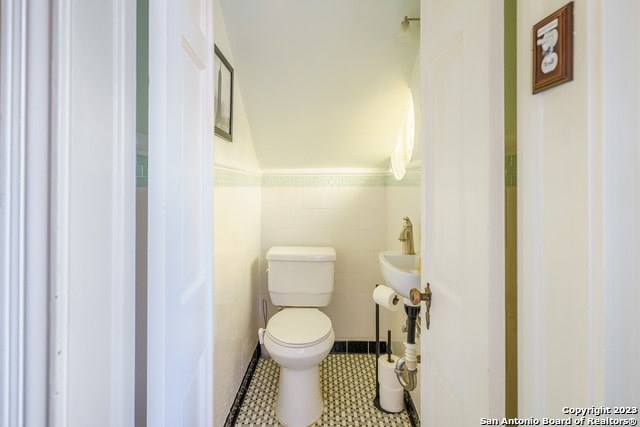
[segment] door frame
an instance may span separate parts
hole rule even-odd
[[[53,79],[51,113],[52,121],[51,190],[51,291],[54,296],[50,309],[50,423],[56,427],[96,421],[100,414],[109,414],[105,425],[115,426],[134,425],[135,297],[135,167],[136,3],[123,0],[95,1],[81,7],[70,0],[52,1],[52,57],[51,74]],[[97,335],[100,341],[108,343],[109,352],[102,357],[109,377],[95,373],[91,367],[91,355],[74,342],[90,333]],[[97,160],[92,150],[78,149],[84,144],[79,135],[95,132],[92,126],[104,120],[111,139],[96,134],[93,143],[100,144],[110,143],[109,157]],[[91,193],[83,193],[85,204],[73,203],[83,189],[77,182],[83,164],[97,164],[102,180],[91,180]],[[89,48],[96,50],[106,45],[112,48],[98,59],[109,71],[96,77],[91,71],[85,45],[78,45],[82,35],[89,39]],[[92,286],[92,296],[103,295],[109,299],[102,309],[92,312],[78,308],[90,299],[82,285]],[[91,390],[106,390],[94,397],[86,411],[70,416],[69,409],[88,402],[84,394]],[[77,237],[97,227],[104,227],[111,232],[97,241]],[[78,80],[97,79],[96,89],[78,95]],[[96,108],[89,113],[80,111],[82,97],[96,97]],[[95,211],[88,206],[105,200],[110,209]],[[86,24],[99,22],[108,23],[92,28]],[[101,6],[108,15],[96,16]],[[110,107],[102,112],[99,104]],[[108,397],[105,403],[96,400]],[[85,215],[91,215],[91,221],[86,220]],[[105,250],[96,250],[101,245]]]
[[[133,425],[134,332],[135,156],[135,3],[124,0],[95,0],[78,4],[68,0],[15,1],[2,3],[1,61],[2,161],[0,217],[2,268],[0,276],[9,286],[2,286],[2,326],[0,425],[38,425],[69,426],[94,424],[98,420],[108,426]],[[96,61],[103,66],[100,73],[91,72]],[[92,148],[101,148],[107,155],[98,157]],[[96,132],[96,123],[107,132]],[[87,169],[94,174],[83,180]]]
[[[48,381],[48,308],[50,276],[49,271],[49,146],[49,99],[51,86],[48,68],[52,53],[48,50],[51,27],[48,20],[49,3],[43,1],[36,14],[26,0],[0,3],[0,280],[0,331],[0,426],[27,425],[44,425],[47,419]]]

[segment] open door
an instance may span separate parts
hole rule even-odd
[[[150,2],[149,17],[149,169],[148,188],[149,192],[148,311],[148,395],[147,422],[149,426],[212,426],[212,335],[213,331],[212,300],[212,128],[212,57],[213,53],[212,6],[208,0],[160,0]]]
[[[482,418],[503,417],[504,413],[504,193],[503,163],[504,159],[502,21],[502,1],[478,0],[423,0],[421,7],[421,50],[423,93],[422,108],[424,121],[423,182],[426,203],[423,209],[423,288],[429,282],[432,292],[429,330],[422,324],[422,421],[425,426],[438,427],[479,425]],[[423,303],[422,318],[427,319]]]

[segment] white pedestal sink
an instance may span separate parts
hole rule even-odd
[[[421,274],[418,270],[418,255],[407,255],[394,251],[387,251],[379,253],[379,262],[382,274],[387,285],[391,287],[395,292],[405,298],[405,304],[412,305],[409,301],[409,295],[412,288],[420,289]]]

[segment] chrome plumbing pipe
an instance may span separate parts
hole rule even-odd
[[[405,371],[406,363],[407,365],[406,357],[403,357],[398,360],[396,364],[395,371],[397,378],[399,382],[405,390],[411,391],[415,389],[417,384],[417,368],[412,370],[408,369],[408,367]]]
[[[415,389],[417,384],[417,358],[415,344],[410,344],[406,342],[404,343],[405,349],[405,356],[399,359],[394,370],[399,382],[406,390],[411,391]]]
[[[415,341],[416,319],[420,311],[420,306],[417,307],[405,305],[405,310],[407,314],[407,339],[404,344],[405,350],[405,355],[397,361],[396,366],[394,370],[399,382],[406,390],[410,391],[414,390],[417,384],[417,357]]]

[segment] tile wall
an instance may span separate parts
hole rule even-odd
[[[337,340],[369,340],[373,338],[375,329],[375,312],[371,294],[373,287],[382,280],[377,261],[377,253],[386,248],[386,197],[385,176],[267,176],[263,177],[262,196],[261,282],[261,298],[268,299],[266,267],[266,253],[270,247],[278,245],[330,246],[335,248],[337,255],[334,292],[330,305],[322,310],[331,318]],[[275,311],[269,303],[270,315]]]
[[[260,176],[252,173],[216,167],[214,174],[214,354],[214,397],[216,425],[222,425],[238,389],[257,343],[257,312],[255,308],[256,296],[259,292],[260,219],[261,201]]]
[[[376,283],[384,284],[378,264],[378,253],[383,250],[400,248],[396,238],[400,228],[389,226],[397,223],[401,228],[403,216],[409,215],[416,224],[416,244],[419,248],[420,199],[418,192],[420,181],[420,172],[414,172],[398,183],[387,175],[264,175],[262,180],[261,273],[261,293],[259,300],[265,299],[269,302],[266,272],[266,253],[271,246],[282,245],[310,245],[335,247],[337,253],[334,294],[330,305],[322,310],[331,318],[337,340],[371,340],[375,338],[375,306],[370,295]],[[391,327],[392,313],[381,309],[381,332],[391,328],[394,334],[399,327]],[[396,242],[391,246],[389,234],[395,234]],[[269,304],[269,315],[273,314],[274,307]],[[412,208],[403,208],[407,203]]]

